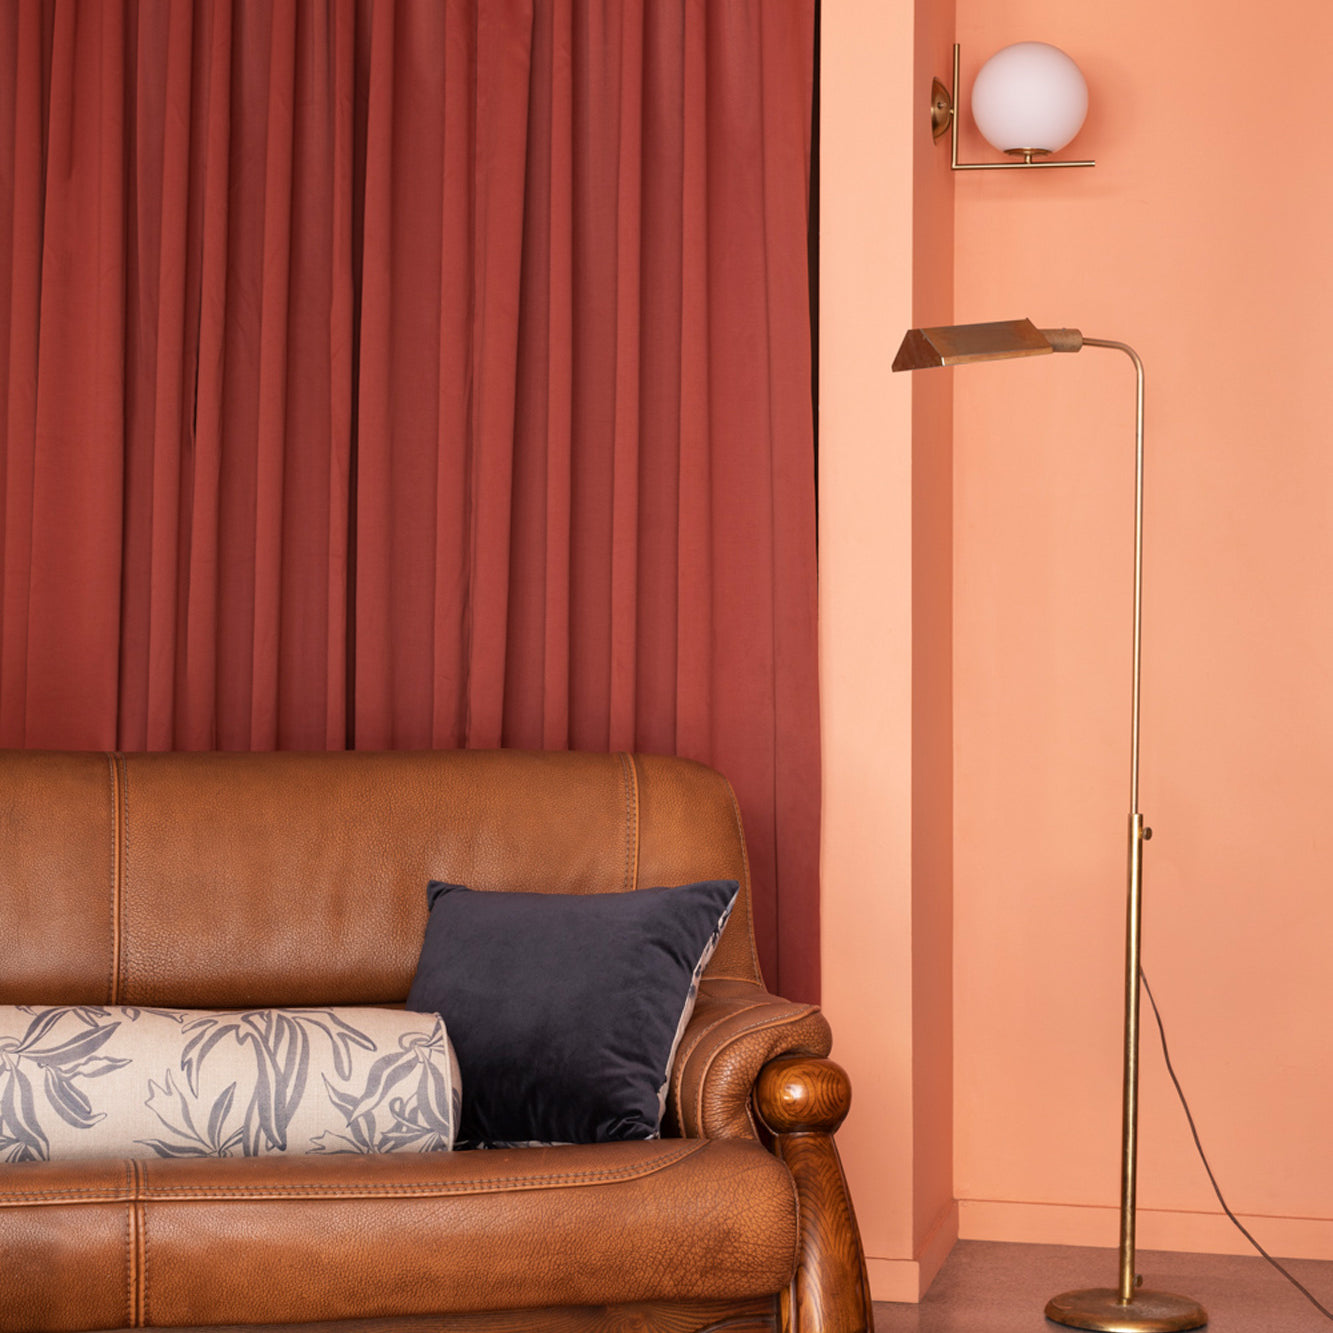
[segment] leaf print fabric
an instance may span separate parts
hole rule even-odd
[[[457,1064],[443,1021],[435,1014],[365,1007],[207,1011],[115,1006],[0,1006],[0,1161],[15,1162],[98,1157],[217,1157],[288,1153],[356,1153],[450,1151],[454,1142],[461,1098]]]

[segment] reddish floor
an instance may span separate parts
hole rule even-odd
[[[1044,1319],[1046,1300],[1067,1290],[1114,1286],[1119,1278],[1116,1252],[1089,1248],[960,1241],[924,1300],[918,1305],[876,1302],[875,1333],[1058,1333],[1059,1326]],[[1315,1333],[1333,1329],[1333,1324],[1262,1258],[1139,1251],[1137,1266],[1147,1287],[1188,1297],[1202,1304],[1209,1314],[1208,1333]],[[1325,1306],[1333,1310],[1333,1261],[1282,1261]]]

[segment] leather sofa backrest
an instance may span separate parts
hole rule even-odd
[[[381,753],[135,754],[0,752],[0,1003],[91,1004],[235,1008],[262,1005],[399,1003],[407,996],[424,930],[427,881],[439,879],[485,890],[604,892],[725,877],[739,880],[742,894],[707,975],[757,981],[745,846],[734,798],[726,779],[700,764],[667,757],[507,751]]]

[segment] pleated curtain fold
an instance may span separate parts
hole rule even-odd
[[[612,748],[686,754],[720,767],[736,785],[752,853],[761,958],[771,984],[812,999],[818,992],[819,747],[807,222],[814,0],[100,0],[17,0],[0,8],[0,744],[11,747],[170,749]]]

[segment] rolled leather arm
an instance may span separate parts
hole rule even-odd
[[[830,1028],[817,1006],[787,1001],[769,993],[756,984],[742,981],[706,980],[700,984],[695,1010],[679,1045],[670,1080],[668,1116],[680,1136],[706,1138],[758,1138],[751,1102],[752,1089],[764,1065],[781,1056],[827,1056],[831,1046]]]

